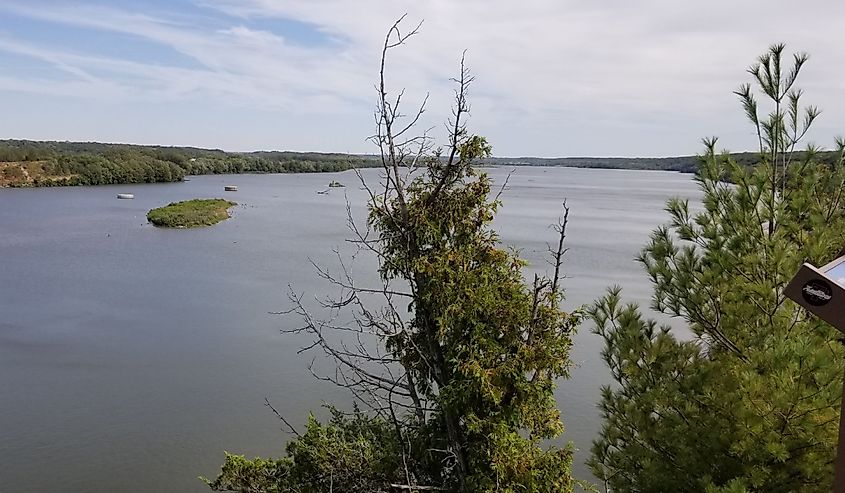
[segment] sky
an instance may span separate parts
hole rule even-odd
[[[736,151],[753,149],[756,139],[732,90],[751,80],[745,69],[774,42],[787,43],[787,52],[806,51],[811,57],[799,80],[806,104],[818,105],[823,112],[807,140],[829,149],[836,135],[845,135],[844,1],[723,0],[695,1],[665,0],[415,0],[63,0],[0,0],[0,138],[115,142],[206,147],[237,151],[286,150],[370,153],[377,151],[366,139],[373,131],[380,48],[390,24],[407,13],[401,27],[406,31],[423,22],[418,34],[389,54],[386,67],[389,90],[395,95],[403,88],[407,114],[429,95],[421,127],[444,143],[454,84],[463,50],[475,81],[470,91],[470,132],[487,136],[497,156],[670,156],[700,153],[702,137],[719,136],[722,148]]]

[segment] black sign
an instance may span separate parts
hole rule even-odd
[[[816,306],[824,306],[832,300],[832,291],[830,286],[824,281],[818,279],[814,279],[807,282],[802,288],[802,295],[805,301],[811,305]]]

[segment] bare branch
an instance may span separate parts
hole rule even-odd
[[[564,215],[558,222],[554,229],[559,233],[559,238],[557,250],[553,252],[554,270],[552,281],[551,293],[553,297],[554,302],[556,302],[559,288],[559,281],[561,277],[560,270],[566,250],[564,246],[565,242],[570,209],[565,199],[562,204],[564,211]]]
[[[301,438],[301,436],[291,424],[287,421],[283,415],[278,412],[276,408],[272,405],[267,397],[265,397],[265,405],[270,408],[275,415],[285,424],[291,433]]]

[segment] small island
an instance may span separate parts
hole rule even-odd
[[[216,224],[230,217],[228,209],[238,204],[234,202],[222,199],[194,199],[186,201],[175,202],[163,207],[153,209],[148,212],[147,217],[148,221],[156,226],[175,228],[191,228],[208,226]]]

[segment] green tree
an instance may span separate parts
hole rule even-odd
[[[772,109],[763,116],[750,85],[744,85],[736,92],[759,137],[759,164],[751,167],[738,164],[730,155],[716,153],[716,139],[708,139],[697,180],[703,193],[703,209],[694,213],[687,202],[676,199],[668,201],[669,224],[654,231],[639,258],[654,286],[653,309],[682,320],[691,334],[677,337],[672,329],[645,318],[636,306],[621,303],[619,288],[614,288],[590,310],[599,334],[605,339],[604,357],[617,384],[603,389],[601,406],[604,422],[599,439],[594,442],[590,464],[595,474],[614,492],[814,492],[830,490],[842,387],[843,351],[835,329],[811,316],[784,296],[784,288],[804,260],[820,265],[836,257],[845,236],[842,191],[845,186],[844,143],[838,140],[838,163],[821,163],[812,145],[800,154],[793,152],[819,112],[813,107],[801,108],[801,91],[793,87],[807,55],[795,55],[789,69],[783,59],[784,45],[774,45],[749,71]]]
[[[389,50],[404,43],[416,30],[402,34],[397,21],[384,41],[379,86],[377,133],[372,139],[379,148],[384,173],[378,187],[361,181],[370,194],[368,226],[362,230],[350,216],[355,244],[378,258],[381,287],[360,288],[343,263],[340,275],[320,268],[321,276],[343,289],[343,296],[325,304],[331,311],[350,310],[356,323],[349,327],[313,318],[296,294],[291,293],[294,309],[306,323],[299,331],[314,336],[313,349],[324,351],[338,367],[328,379],[351,390],[370,414],[357,412],[348,417],[337,414],[324,426],[310,420],[307,432],[288,445],[288,456],[278,461],[228,456],[221,475],[210,486],[219,490],[252,491],[254,483],[272,491],[295,492],[357,491],[568,492],[575,487],[571,474],[572,448],[545,447],[544,442],[560,435],[564,428],[553,395],[556,379],[567,376],[572,335],[580,319],[558,308],[564,294],[559,282],[566,220],[558,224],[559,239],[553,253],[554,276],[525,282],[522,270],[526,263],[513,252],[502,248],[491,223],[499,205],[498,197],[491,197],[491,180],[472,165],[492,152],[485,138],[469,134],[464,123],[469,110],[467,94],[472,78],[462,62],[446,151],[434,149],[429,137],[410,135],[425,106],[404,121],[398,105],[403,94],[390,98],[384,82],[384,63]],[[351,485],[325,480],[344,476],[365,480]],[[361,432],[360,422],[368,423],[368,432]],[[358,458],[371,455],[364,465]]]

